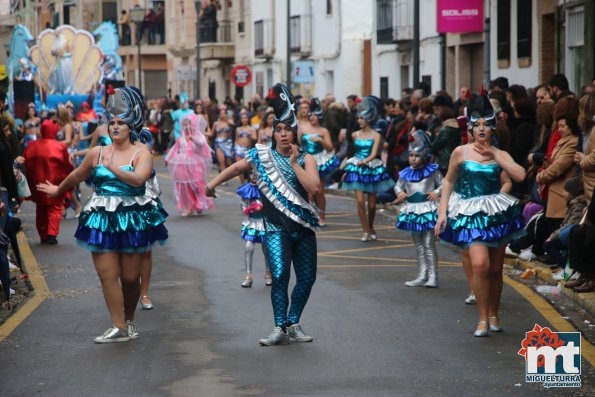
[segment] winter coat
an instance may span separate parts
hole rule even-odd
[[[450,158],[455,148],[460,145],[461,141],[460,131],[456,119],[448,119],[443,122],[442,127],[435,139],[430,146],[430,150],[433,155],[437,156],[437,162],[439,166],[439,170],[446,172],[448,169]]]

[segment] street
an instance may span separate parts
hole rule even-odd
[[[478,319],[475,307],[463,304],[469,291],[457,252],[439,243],[439,289],[405,287],[404,282],[417,276],[415,251],[409,234],[394,230],[394,220],[379,215],[377,221],[378,241],[363,243],[353,199],[328,195],[328,227],[318,233],[318,277],[301,322],[305,331],[314,335],[313,343],[293,343],[287,346],[261,347],[257,341],[268,334],[273,326],[269,288],[264,285],[263,253],[256,247],[253,288],[242,288],[244,247],[239,235],[242,219],[235,181],[218,190],[217,209],[196,217],[178,217],[172,195],[172,182],[161,162],[156,160],[162,192],[162,200],[170,216],[166,224],[170,234],[167,244],[154,250],[154,265],[150,292],[156,309],[137,312],[140,340],[106,345],[93,344],[93,339],[111,325],[89,252],[77,246],[73,236],[77,223],[70,212],[62,223],[58,246],[40,245],[34,226],[34,208],[29,202],[22,211],[25,233],[51,293],[0,345],[0,396],[22,396],[352,396],[441,395],[447,396],[488,395],[540,396],[545,395],[593,395],[595,391],[595,372],[587,360],[582,359],[581,389],[544,388],[538,383],[525,383],[525,361],[517,353],[526,334],[534,325],[553,326],[532,304],[505,282],[500,317],[505,332],[481,339],[472,336]]]

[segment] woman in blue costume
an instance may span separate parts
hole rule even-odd
[[[134,313],[140,297],[140,286],[139,281],[142,261],[145,253],[156,243],[162,243],[167,239],[168,233],[164,225],[166,214],[155,200],[146,195],[145,186],[153,171],[152,157],[149,151],[134,144],[143,123],[144,99],[136,87],[125,87],[109,91],[106,107],[110,119],[108,127],[112,142],[109,146],[99,146],[90,150],[79,167],[74,171],[58,186],[47,183],[38,185],[38,189],[52,196],[62,194],[91,174],[95,182],[96,189],[80,216],[79,225],[75,234],[78,243],[91,251],[96,270],[100,279],[113,326],[95,339],[96,343],[122,342],[138,337],[134,320]]]
[[[312,98],[310,105],[309,120],[311,124],[306,124],[306,128],[300,128],[298,132],[298,139],[302,147],[305,151],[313,156],[317,164],[321,181],[321,187],[320,191],[314,198],[320,214],[320,227],[326,226],[326,220],[325,216],[326,206],[326,199],[324,189],[324,180],[334,171],[339,167],[340,163],[339,159],[334,155],[334,148],[330,133],[326,128],[322,127],[323,112],[318,98]]]
[[[437,164],[430,163],[431,158],[430,147],[430,138],[424,130],[418,130],[410,135],[409,154],[409,165],[399,173],[399,179],[395,187],[398,202],[407,201],[400,208],[396,229],[410,231],[416,248],[419,274],[416,279],[405,282],[405,286],[412,287],[424,286],[433,288],[438,286],[437,275],[438,258],[434,233],[434,228],[437,217],[437,205],[443,179]]]
[[[358,116],[358,124],[361,129],[353,134],[355,150],[355,155],[347,160],[347,164],[344,169],[343,188],[355,191],[358,213],[363,230],[361,241],[377,240],[377,235],[374,229],[374,223],[376,211],[377,192],[384,192],[394,187],[395,182],[390,178],[382,161],[377,158],[381,141],[381,135],[371,127],[378,121],[378,110],[380,103],[376,97],[363,97],[361,101],[357,106]],[[366,214],[366,195],[368,204]]]
[[[262,125],[258,132],[258,141],[257,143],[269,146],[269,148],[272,144],[273,136],[273,125],[275,115],[273,111],[271,110],[266,112]]]
[[[257,139],[257,131],[248,123],[250,122],[247,111],[243,110],[240,114],[240,125],[236,129],[234,147],[235,157],[235,161],[239,161],[244,158],[249,149],[252,148]],[[245,176],[240,174],[240,183],[245,184]]]
[[[215,136],[215,141],[214,145],[218,163],[220,172],[224,170],[234,162],[235,158],[231,131],[231,126],[227,118],[227,111],[224,107],[219,110],[219,119],[213,124],[213,129]]]
[[[469,105],[470,112],[469,123],[473,131],[474,142],[457,147],[450,158],[448,171],[444,181],[435,229],[435,234],[445,240],[468,251],[464,255],[470,259],[472,274],[472,288],[476,298],[476,303],[479,313],[479,322],[474,335],[478,337],[488,336],[488,332],[501,332],[498,313],[502,287],[502,272],[506,243],[524,233],[521,208],[516,198],[504,192],[508,191],[512,181],[521,182],[525,177],[525,169],[514,162],[508,153],[493,147],[492,142],[496,120],[494,111],[486,94],[473,98]]]
[[[266,233],[264,223],[264,219],[262,199],[255,179],[256,175],[253,171],[249,176],[248,182],[238,188],[236,192],[242,200],[242,213],[247,217],[242,224],[240,235],[245,242],[245,261],[246,275],[241,285],[244,288],[250,288],[253,283],[253,277],[252,273],[253,267],[253,260],[255,245],[259,243],[263,245],[263,254],[265,254],[265,282],[266,286],[272,286],[272,276],[268,264],[264,247],[264,242]]]
[[[287,344],[291,340],[301,342],[309,342],[313,340],[312,336],[305,334],[299,323],[302,312],[307,302],[313,285],[316,279],[317,263],[317,251],[315,231],[320,224],[316,208],[309,203],[308,196],[313,196],[319,191],[320,181],[316,162],[312,156],[299,150],[296,144],[297,126],[294,110],[294,98],[284,85],[276,84],[269,92],[268,99],[275,112],[273,147],[258,145],[249,151],[246,158],[230,167],[208,183],[207,188],[208,195],[214,195],[216,186],[238,175],[254,170],[257,175],[257,184],[262,196],[265,231],[265,251],[272,274],[273,279],[271,295],[275,324],[273,331],[258,342],[264,346]],[[288,288],[292,262],[296,276],[296,283],[291,295],[291,306],[289,305]]]

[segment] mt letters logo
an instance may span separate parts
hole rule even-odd
[[[534,329],[526,333],[526,337],[521,343],[521,348],[517,353],[525,358],[525,372],[526,382],[534,382],[543,383],[543,387],[581,387],[581,381],[580,377],[581,371],[581,332],[553,332],[547,327],[542,327],[535,323]]]

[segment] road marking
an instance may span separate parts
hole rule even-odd
[[[360,241],[361,238],[355,236],[351,237],[347,236],[329,235],[324,235],[320,236],[317,236],[317,239],[327,239],[348,240],[355,240]],[[376,242],[394,242],[411,243],[411,240],[392,239],[382,238],[382,237]],[[317,233],[317,235],[319,234],[321,233]],[[376,243],[371,243],[374,244]]]
[[[353,252],[359,252],[377,250],[381,250],[397,248],[409,246],[410,246],[414,245],[407,242],[408,244],[390,245],[365,248],[350,249],[322,252],[318,252],[318,256],[323,256],[331,254],[337,254]]]
[[[22,257],[26,265],[27,273],[32,284],[35,292],[34,296],[28,299],[23,306],[19,308],[16,312],[9,317],[7,321],[0,326],[0,343],[7,337],[49,296],[49,289],[42,272],[36,259],[23,232],[19,232],[18,237],[18,241]]]
[[[505,275],[503,279],[505,283],[513,288],[536,308],[559,332],[577,332],[577,329],[568,321],[562,318],[560,314],[553,306],[537,293],[525,285]],[[581,355],[589,362],[592,367],[595,367],[595,347],[581,335]]]
[[[341,217],[349,216],[352,215],[356,215],[356,213],[354,212],[337,212],[335,213],[326,213],[326,218]]]

